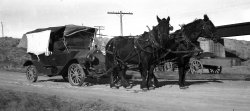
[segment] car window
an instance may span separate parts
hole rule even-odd
[[[54,42],[54,48],[53,46],[54,50],[55,51],[64,51],[66,48],[64,44],[63,40],[59,40],[59,41]]]
[[[72,49],[72,48],[75,49],[73,48],[80,49],[78,48],[82,49],[86,49],[90,46],[88,45],[91,44],[91,38],[90,38],[86,36],[73,36],[75,37],[67,38],[66,37],[67,47],[68,47]]]

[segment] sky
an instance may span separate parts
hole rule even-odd
[[[151,27],[157,25],[157,21],[156,17],[157,15],[161,18],[166,18],[170,15],[170,24],[174,26],[174,30],[180,29],[179,24],[186,24],[191,22],[197,18],[203,18],[203,14],[207,14],[210,19],[214,24],[216,26],[238,23],[245,22],[250,22],[250,0],[0,0],[0,21],[2,21],[4,28],[4,35],[17,38],[21,38],[24,33],[39,28],[44,28],[54,26],[60,26],[70,24],[89,26],[91,27],[98,26],[104,26],[104,30],[100,30],[103,35],[114,36],[120,35],[120,20],[119,15],[107,14],[107,12],[116,12],[120,11],[133,13],[133,15],[123,15],[123,35],[139,35],[148,30],[146,26]],[[238,37],[238,38],[250,41],[250,36]]]

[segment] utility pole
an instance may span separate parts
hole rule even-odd
[[[4,37],[4,33],[3,24],[1,20],[2,33],[2,37]]]
[[[100,38],[102,36],[101,31],[102,30],[104,30],[104,26],[93,26],[98,28],[98,32],[100,34],[98,34]]]
[[[121,11],[117,12],[107,12],[107,14],[119,14],[120,16],[120,24],[121,36],[123,36],[123,29],[122,16],[126,14],[129,15],[133,15],[133,13],[128,12],[124,12]]]

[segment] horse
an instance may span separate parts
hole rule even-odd
[[[170,34],[170,38],[166,43],[165,49],[165,53],[161,53],[162,59],[161,57],[160,61],[165,61],[174,62],[177,64],[179,71],[179,85],[180,89],[185,89],[189,87],[185,84],[185,78],[187,70],[188,72],[189,66],[189,62],[190,58],[202,52],[201,48],[199,46],[199,42],[196,40],[200,37],[203,37],[212,40],[216,42],[218,39],[216,35],[216,29],[214,25],[207,15],[205,14],[203,19],[196,19],[192,22],[182,26],[181,29],[177,30],[173,33]],[[156,78],[152,71],[148,73],[152,76],[148,76],[149,81],[151,81],[153,76],[154,80]]]
[[[169,24],[170,18],[171,17],[161,19],[157,16],[158,25],[148,32],[144,32],[143,34],[136,38],[134,37],[128,37],[120,36],[112,38],[106,45],[105,50],[106,48],[105,64],[107,72],[110,76],[110,87],[113,88],[119,88],[119,86],[115,86],[119,79],[121,79],[122,85],[125,87],[131,86],[125,78],[125,74],[129,64],[134,64],[138,65],[138,68],[141,74],[142,80],[141,85],[141,89],[145,90],[153,88],[151,81],[147,81],[148,79],[147,80],[148,73],[152,66],[151,65],[155,59],[156,57],[156,53],[164,47],[169,35],[169,30],[171,29],[171,25]]]

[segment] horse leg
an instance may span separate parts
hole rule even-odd
[[[110,77],[110,88],[114,89],[118,89],[119,87],[119,85],[118,84],[120,79],[119,78],[118,73],[117,75],[117,71],[115,68],[114,71],[111,72]]]
[[[189,63],[189,61],[184,61],[183,71],[183,75],[182,80],[181,80],[184,85],[184,89],[189,88],[186,84],[185,79],[186,81],[186,74],[188,70],[188,67],[186,67]],[[189,59],[188,58],[188,60],[189,60]]]
[[[123,87],[129,89],[133,87],[131,86],[126,78],[126,74],[127,68],[125,65],[124,69],[123,67],[119,73],[120,79],[121,77],[121,82]]]
[[[143,90],[146,90],[144,91],[148,90],[147,85],[147,79],[146,81],[148,72],[147,69],[145,67],[141,67],[140,70],[142,80],[140,88]]]
[[[118,89],[120,87],[116,87],[115,82],[115,77],[113,73],[113,71],[110,75],[110,88],[114,89]]]
[[[179,74],[179,84],[178,82],[180,89],[183,89],[185,85],[184,86],[183,80],[184,72],[183,74],[184,68],[182,65],[178,65],[178,68],[179,72],[178,70]]]
[[[159,87],[159,82],[157,78],[154,73],[154,69],[157,67],[155,66],[151,68],[154,68],[152,70],[152,74],[154,81],[154,86],[155,88]]]
[[[159,86],[159,82],[157,78],[153,72],[154,85],[155,88],[158,88]]]
[[[148,80],[147,78],[148,85],[148,89],[151,90],[155,88],[157,83],[157,87],[158,85],[158,81],[153,72],[155,67],[154,65],[151,65],[148,73]],[[152,82],[152,79],[154,79],[154,82]],[[154,83],[154,84],[153,85],[153,83]]]
[[[178,63],[179,75],[179,85],[180,89],[185,89],[189,87],[187,86],[185,86],[185,77],[186,75],[185,64],[183,61],[182,63]]]

